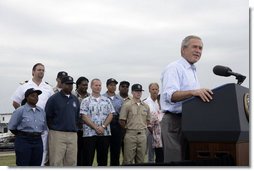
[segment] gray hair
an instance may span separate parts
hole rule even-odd
[[[97,78],[93,78],[95,79],[92,79],[91,83],[91,87],[93,85],[94,81],[100,81],[101,83],[101,80]]]
[[[150,91],[150,87],[153,85],[156,85],[159,89],[159,84],[155,82],[154,83],[150,83],[148,88],[149,88]]]
[[[182,54],[182,50],[187,47],[188,47],[189,43],[190,40],[193,39],[197,39],[201,40],[202,43],[202,39],[199,37],[194,35],[190,35],[186,37],[185,37],[182,42],[181,47],[181,56]]]

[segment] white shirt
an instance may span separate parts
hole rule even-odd
[[[39,86],[31,80],[27,81],[29,82],[23,84],[18,87],[14,93],[11,98],[11,100],[16,102],[20,104],[25,97],[25,93],[27,89],[32,88],[36,89],[37,90],[41,90],[42,92],[43,93],[38,96],[39,98],[39,99],[36,105],[44,109],[47,101],[50,96],[54,94],[53,89],[52,87],[43,81],[41,82]]]
[[[174,92],[179,91],[183,91],[199,89],[200,85],[196,74],[196,68],[194,64],[192,66],[191,64],[187,62],[187,60],[182,57],[180,59],[174,62],[169,64],[163,71],[161,77],[162,86],[161,93],[160,102],[161,100],[161,107],[162,111],[169,111],[173,113],[181,113],[182,111],[182,102],[175,102],[175,103],[171,101],[172,95]]]
[[[164,112],[163,114],[160,110],[160,107],[158,101],[159,100],[153,101],[151,97],[149,96],[145,101],[144,99],[144,103],[146,103],[149,107],[150,108],[151,120],[155,120],[157,121],[158,119],[159,123],[161,121],[164,114]]]

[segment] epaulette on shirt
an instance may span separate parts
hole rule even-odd
[[[28,82],[28,80],[27,80],[23,82],[18,83],[21,85],[22,85]]]
[[[47,82],[44,82],[47,84],[52,87],[54,87],[52,85]]]
[[[22,85],[28,82],[30,80],[26,80],[26,81],[21,82],[18,84]],[[52,85],[47,82],[44,82],[47,84],[52,87]]]
[[[143,102],[148,99],[146,98],[142,100]]]

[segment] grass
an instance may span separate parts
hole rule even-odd
[[[8,155],[4,156],[0,156],[0,166],[16,166],[16,159],[15,155]],[[97,166],[96,155],[94,161],[93,166]],[[121,162],[121,159],[120,160]]]
[[[15,154],[13,155],[0,156],[0,166],[16,166],[16,159]],[[96,156],[95,154],[94,163],[93,161],[93,166],[97,166]],[[120,163],[121,165],[123,159],[122,157],[122,153],[120,156]],[[108,167],[109,165],[110,161],[109,163],[110,156],[108,156]],[[145,162],[147,159],[147,155],[145,158]]]
[[[0,166],[16,166],[16,159],[15,155],[8,155],[4,156],[0,156]]]
[[[15,154],[13,155],[6,155],[0,156],[0,166],[16,166],[16,159]],[[95,153],[95,155],[93,165],[93,166],[97,166],[96,155]],[[122,155],[120,155],[120,162],[122,162]],[[110,162],[109,161],[110,156],[108,156],[108,166]]]

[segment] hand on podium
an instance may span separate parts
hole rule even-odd
[[[193,96],[197,96],[201,98],[204,102],[210,102],[211,99],[212,101],[212,97],[213,93],[210,89],[202,88],[201,89],[193,90],[192,93]]]

